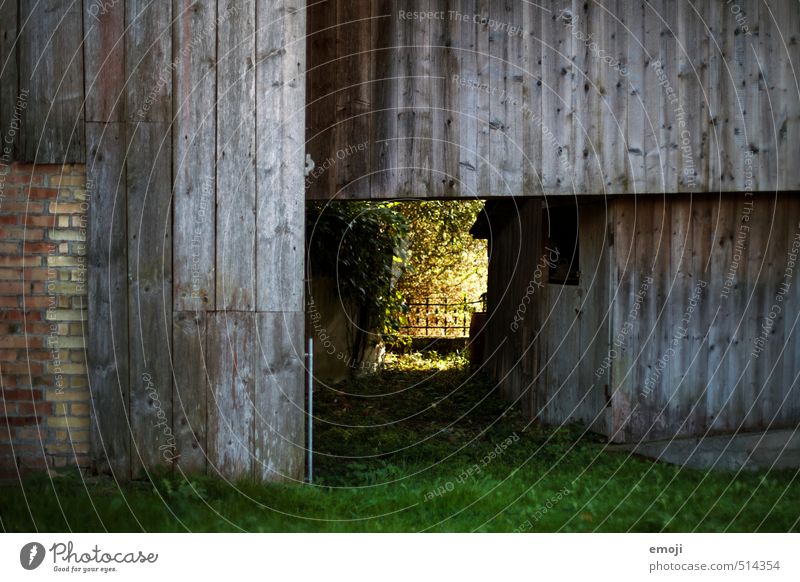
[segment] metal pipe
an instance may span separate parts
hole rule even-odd
[[[307,479],[308,483],[313,483],[313,373],[314,375],[313,364],[314,359],[313,350],[313,338],[308,338],[308,411],[307,434]]]

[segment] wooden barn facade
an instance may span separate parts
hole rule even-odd
[[[617,440],[795,426],[800,418],[797,378],[800,355],[795,326],[798,292],[793,275],[800,180],[800,87],[793,64],[800,55],[800,15],[792,1],[480,0],[324,0],[86,0],[18,1],[0,4],[0,133],[13,137],[3,155],[20,163],[84,165],[91,197],[88,244],[89,278],[86,355],[91,403],[91,453],[97,468],[127,479],[160,467],[240,477],[301,481],[304,472],[305,372],[304,205],[306,199],[498,198],[485,215],[492,247],[486,362],[508,395],[548,422],[585,421]],[[547,280],[530,282],[543,259]]]

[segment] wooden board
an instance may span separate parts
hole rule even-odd
[[[255,303],[257,311],[288,312],[304,311],[305,201],[303,183],[304,158],[305,46],[304,42],[305,16],[303,11],[288,11],[282,20],[271,22],[278,1],[260,0],[258,11],[264,20],[259,22],[257,36],[259,58],[256,69],[257,100],[256,111],[257,160],[256,201],[257,226],[255,236],[255,263],[256,291]]]
[[[129,479],[131,461],[129,417],[128,309],[127,292],[127,216],[125,161],[125,129],[122,123],[104,124],[88,123],[87,128],[87,191],[90,197],[89,231],[87,245],[89,270],[88,287],[88,377],[92,400],[92,456],[96,469],[101,473],[111,472],[118,480]]]
[[[173,214],[174,248],[173,299],[175,311],[211,310],[215,309],[216,189],[215,154],[216,122],[215,108],[216,96],[216,0],[197,2],[187,0],[175,0],[173,11],[176,16],[174,27],[174,41],[176,53],[175,116],[173,127],[173,152],[174,190]],[[223,13],[219,20],[227,19],[230,15]]]
[[[255,87],[256,67],[255,26],[256,0],[235,3],[237,10],[230,10],[231,16],[218,25],[217,96],[217,140],[216,181],[217,185],[216,238],[216,309],[221,310],[255,310],[256,298],[255,238],[256,234],[256,126],[253,110],[256,103]],[[218,14],[235,5],[230,0],[223,0],[218,7]]]
[[[128,244],[128,289],[131,426],[134,442],[132,457],[132,474],[135,478],[159,466],[171,467],[162,447],[174,443],[172,420],[172,373],[169,354],[172,335],[172,296],[171,127],[167,124],[145,122],[129,125],[126,157]]]
[[[9,128],[14,116],[14,111],[19,95],[18,66],[17,48],[18,44],[18,1],[4,1],[0,6],[0,135],[5,140],[9,133]],[[0,150],[0,154],[6,161],[10,160],[14,153],[12,142],[10,151],[7,149],[9,144],[5,144]],[[18,139],[12,138],[14,143]]]
[[[68,0],[59,0],[45,4],[27,0],[19,4],[19,20],[20,24],[18,49],[19,65],[19,92],[29,92],[17,149],[17,160],[47,164],[80,163],[85,162],[84,132],[84,79],[82,35],[75,31],[81,31],[83,18],[79,4]]]
[[[176,465],[182,473],[188,474],[192,473],[205,474],[207,467],[207,400],[209,392],[209,382],[207,334],[209,315],[201,310],[196,312],[175,312],[173,316],[173,335],[172,368],[174,377],[173,404],[173,421],[175,440],[175,447],[165,449],[167,455],[176,457]]]
[[[125,85],[125,59],[124,55],[125,41],[125,2],[85,2],[83,16],[84,43],[83,50],[86,95],[85,114],[87,122],[115,122],[123,120],[126,90]]]
[[[207,360],[210,383],[208,405],[208,471],[210,475],[232,479],[250,477],[252,473],[255,366],[255,352],[257,344],[256,317],[255,313],[221,312],[210,315],[207,336],[208,356]]]
[[[149,0],[126,0],[125,5],[126,12],[125,61],[125,74],[127,94],[127,120],[135,122],[149,121],[154,122],[170,122],[172,118],[172,82],[173,72],[172,49],[172,1],[153,2]]]
[[[305,471],[305,421],[305,377],[304,340],[305,320],[303,312],[290,313],[257,313],[258,336],[255,357],[254,438],[253,451],[255,478],[272,481],[302,482]]]

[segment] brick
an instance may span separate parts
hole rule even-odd
[[[31,403],[21,402],[17,404],[19,415],[37,415],[48,416],[53,414],[53,407],[51,402],[41,402]]]
[[[8,240],[24,240],[28,241],[39,240],[43,240],[44,236],[44,230],[39,228],[26,228],[19,226],[3,226],[0,230],[0,239]]]
[[[47,259],[47,265],[51,267],[76,267],[87,264],[86,263],[85,259],[81,259],[76,257],[62,256],[54,256],[50,255]]]
[[[42,417],[32,416],[27,416],[23,417],[20,416],[16,417],[8,417],[4,418],[0,417],[0,428],[3,424],[7,424],[13,427],[28,426],[34,426],[41,425],[43,421]]]
[[[30,269],[25,269],[25,271],[20,273],[20,277],[26,281],[47,281],[48,275],[47,268],[43,267],[34,267]]]
[[[60,392],[55,389],[48,389],[46,395],[46,400],[52,402],[63,402],[86,401],[89,399],[89,394],[88,390],[65,390]]]
[[[23,252],[26,254],[46,254],[50,253],[53,248],[54,244],[47,242],[24,242],[24,248]]]
[[[57,228],[52,230],[47,231],[47,235],[50,240],[61,241],[71,241],[86,242],[86,233],[78,229],[67,229]]]
[[[54,428],[65,428],[69,429],[78,428],[83,428],[87,429],[90,428],[90,419],[86,417],[50,417],[47,422],[49,427]]]
[[[16,296],[0,296],[0,308],[14,308],[19,307],[20,301]]]
[[[44,212],[44,203],[40,202],[23,202],[7,201],[2,206],[2,211],[8,213],[23,213],[40,214]]]
[[[4,374],[15,375],[23,375],[27,377],[29,374],[33,376],[38,376],[42,374],[42,365],[34,362],[18,362],[16,363],[4,364],[2,370]]]
[[[9,242],[10,243],[4,242],[0,244],[0,254],[7,255],[16,255],[20,253],[19,247],[19,243]]]
[[[85,403],[74,403],[70,405],[70,411],[72,415],[77,416],[88,416],[90,412],[90,408],[89,404]]]
[[[17,224],[17,216],[13,215],[9,215],[11,216],[0,216],[0,224],[7,225],[13,225]]]
[[[59,175],[61,176],[52,176],[48,178],[48,184],[51,186],[84,186],[86,182],[86,178],[80,176]]]
[[[18,257],[0,256],[0,267],[39,267],[42,263],[42,258],[37,256],[24,256]]]
[[[32,290],[29,283],[27,286],[24,282],[20,281],[16,281],[10,282],[2,281],[0,284],[0,294],[5,295],[20,295],[27,292],[30,293]]]
[[[27,308],[32,308],[47,309],[50,305],[51,301],[53,301],[54,297],[53,298],[46,296],[42,296],[38,297],[26,297],[24,305]]]
[[[4,336],[0,336],[0,348],[38,348],[42,347],[44,342],[43,342],[42,338],[22,335],[8,335]]]
[[[55,309],[47,312],[47,319],[50,321],[80,321],[88,319],[85,311],[70,309]]]
[[[43,391],[39,389],[18,390],[4,390],[0,395],[0,403],[4,398],[6,401],[25,402],[43,401],[44,396]]]
[[[72,375],[87,374],[87,369],[85,363],[67,363],[63,361],[57,366],[53,361],[46,364],[47,373],[54,374],[58,373],[64,375]],[[60,366],[60,372],[55,370]]]
[[[77,295],[86,295],[86,285],[81,282],[75,282],[69,281],[67,282],[53,281],[46,284],[45,292],[49,294],[64,295],[68,295],[72,296]]]
[[[7,182],[10,184],[22,184],[39,185],[43,184],[43,175],[39,174],[22,173],[18,172],[12,172],[7,178]]]
[[[28,215],[23,217],[22,218],[21,223],[28,226],[37,227],[50,227],[52,228],[56,226],[56,216],[40,215]]]
[[[17,360],[18,356],[17,351],[13,350],[0,350],[0,362],[13,362]],[[24,352],[21,356],[24,357]]]
[[[59,202],[50,203],[49,212],[56,214],[79,214],[87,211],[84,203],[66,202]]]
[[[30,188],[29,193],[30,199],[57,199],[59,195],[60,190],[57,188],[47,188],[37,187],[35,188]]]
[[[41,320],[41,312],[31,311],[14,310],[8,309],[10,310],[0,310],[0,320],[7,321],[21,321],[25,319],[30,320]]]
[[[19,428],[16,432],[16,437],[17,441],[31,441],[38,442],[47,438],[47,431],[42,429],[32,428]]]

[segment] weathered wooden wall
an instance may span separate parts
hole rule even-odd
[[[27,0],[0,5],[0,130],[14,138],[13,151],[3,152],[5,158],[42,163],[86,162],[90,194],[88,363],[93,406],[92,444],[98,470],[111,471],[119,478],[140,477],[158,467],[270,479],[301,480],[304,473],[304,201],[305,5],[291,0],[198,0],[35,3]]]
[[[733,196],[618,197],[604,202],[582,200],[576,208],[580,218],[580,283],[576,286],[549,284],[537,275],[536,267],[549,253],[541,248],[542,214],[530,213],[521,226],[511,221],[492,236],[486,352],[497,354],[487,365],[509,399],[520,399],[532,417],[552,425],[578,421],[620,442],[795,427],[800,421],[800,340],[796,329],[800,303],[800,287],[795,280],[800,249],[800,197],[796,194],[741,194]],[[515,314],[523,320],[514,327]]]
[[[614,204],[612,288],[616,296],[613,307],[613,334],[618,334],[625,321],[632,321],[634,329],[619,342],[619,354],[612,366],[613,417],[609,430],[618,440],[633,441],[672,437],[796,427],[800,419],[800,389],[797,382],[800,371],[800,338],[796,327],[800,304],[800,286],[796,280],[800,244],[800,197],[796,194],[742,195],[723,197],[617,199]],[[644,278],[652,273],[653,285],[642,297],[639,309],[633,309]]]
[[[580,283],[577,287],[548,284],[548,262],[555,256],[544,241],[550,226],[548,208],[535,199],[522,204],[512,203],[506,219],[492,222],[487,302],[488,308],[485,338],[488,371],[498,382],[504,397],[519,404],[532,418],[545,423],[582,422],[605,434],[607,381],[594,376],[596,369],[608,351],[610,318],[608,209],[603,202],[564,203],[580,217],[581,243],[579,257]]]
[[[734,3],[714,1],[545,0],[538,2],[463,0],[428,2],[417,0],[355,1],[333,0],[313,5],[309,12],[309,70],[308,149],[318,167],[333,159],[331,167],[309,183],[309,198],[478,197],[542,194],[599,194],[800,189],[800,170],[794,162],[800,154],[800,91],[792,65],[800,55],[800,16],[792,0],[740,0]],[[401,17],[401,11],[434,11],[441,15],[427,20]],[[357,144],[367,144],[361,152],[346,153]]]

